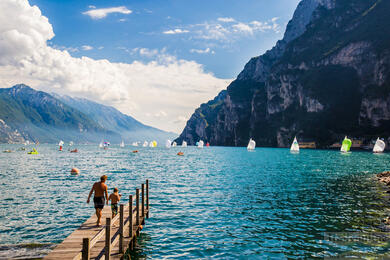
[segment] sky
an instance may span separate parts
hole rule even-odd
[[[10,87],[15,84],[24,83],[36,89],[90,99],[103,104],[112,106],[146,124],[168,131],[180,133],[191,115],[200,104],[212,99],[235,78],[250,58],[262,54],[273,46],[277,40],[282,38],[288,21],[290,20],[299,0],[215,0],[211,1],[195,0],[135,0],[131,1],[119,0],[0,0],[0,87]]]

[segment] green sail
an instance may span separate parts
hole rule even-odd
[[[341,150],[343,152],[349,152],[352,144],[352,141],[346,137],[345,138],[342,143]]]

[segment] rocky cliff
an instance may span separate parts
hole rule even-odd
[[[177,141],[185,140],[192,144],[202,138],[214,145],[245,146],[250,138],[254,138],[258,145],[285,147],[289,145],[295,135],[301,140],[315,140],[318,146],[325,147],[340,140],[343,136],[360,137],[370,140],[379,136],[388,138],[390,134],[390,20],[388,14],[390,10],[390,1],[379,0],[302,0],[287,27],[284,37],[273,49],[258,57],[252,58],[234,81],[213,100],[201,105],[192,116]]]

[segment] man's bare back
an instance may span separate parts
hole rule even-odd
[[[95,182],[93,186],[94,194],[95,197],[103,197],[105,193],[107,190],[107,185],[105,183],[101,182]]]

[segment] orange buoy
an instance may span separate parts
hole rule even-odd
[[[78,175],[80,173],[79,169],[76,168],[72,168],[71,170],[71,174],[74,175]]]
[[[177,155],[179,156],[183,156],[185,154],[182,152],[178,152]]]
[[[134,153],[138,153],[138,150],[133,150],[135,151],[131,151]]]

